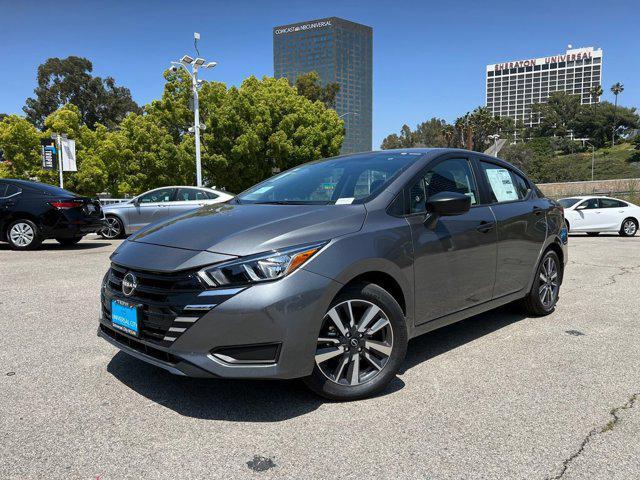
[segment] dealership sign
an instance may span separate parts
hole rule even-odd
[[[317,22],[299,25],[287,27],[279,28],[275,29],[274,34],[278,35],[303,31],[319,28],[331,26],[331,21],[320,21]]]

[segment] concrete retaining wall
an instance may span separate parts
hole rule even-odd
[[[558,198],[575,195],[587,195],[598,194],[614,196],[637,196],[640,192],[640,177],[633,179],[620,179],[557,183],[537,184],[544,194],[552,198]]]

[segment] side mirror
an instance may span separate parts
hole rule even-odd
[[[138,206],[139,204],[139,199],[136,197],[137,198],[133,198],[132,201],[133,205]]]
[[[583,210],[587,208],[587,206],[585,205],[580,205],[576,207],[575,210]]]
[[[471,204],[471,198],[468,196],[460,193],[444,191],[446,192],[440,192],[430,197],[427,202],[427,211],[440,216],[452,216],[464,214],[469,211]]]

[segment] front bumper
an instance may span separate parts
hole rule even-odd
[[[332,280],[301,268],[289,276],[277,281],[251,286],[229,296],[229,289],[204,290],[198,296],[196,302],[204,304],[218,303],[195,321],[171,343],[133,337],[114,329],[108,316],[111,297],[125,299],[123,295],[110,288],[103,289],[103,310],[106,304],[107,312],[101,315],[98,335],[130,355],[179,375],[202,377],[282,379],[308,376],[312,372],[317,339],[323,317],[331,301],[342,285]],[[232,364],[211,353],[225,347],[249,346],[278,344],[278,353],[275,362],[253,362]]]

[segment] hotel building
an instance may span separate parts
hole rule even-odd
[[[538,124],[539,119],[531,115],[531,105],[535,103],[545,103],[552,92],[561,91],[580,96],[581,104],[591,104],[597,101],[590,94],[590,88],[601,84],[602,66],[602,50],[591,47],[574,49],[570,46],[566,53],[544,57],[510,61],[486,66],[486,106],[494,115],[512,118],[517,121],[522,121],[526,127]]]

